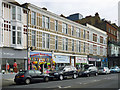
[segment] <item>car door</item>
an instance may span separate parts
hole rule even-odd
[[[36,77],[34,78],[37,80],[41,80],[41,72],[39,70],[35,70]]]
[[[29,70],[29,74],[31,78],[32,81],[33,79],[33,82],[36,78],[36,75],[34,70]]]

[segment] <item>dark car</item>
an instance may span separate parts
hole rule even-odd
[[[42,80],[47,81],[49,80],[49,75],[47,74],[43,74],[38,70],[27,70],[23,71],[20,71],[15,77],[14,82],[16,82],[16,84],[19,84],[23,82],[24,83],[29,84],[34,81]]]
[[[85,76],[89,77],[89,76],[93,75],[97,76],[98,75],[98,71],[97,67],[93,66],[86,65],[85,67],[84,65],[84,68],[82,70],[78,72],[78,76]]]
[[[49,78],[53,78],[51,79],[56,78],[60,80],[63,80],[65,78],[71,77],[75,79],[76,77],[77,79],[77,69],[75,67],[71,66],[63,66],[65,67],[60,67],[59,69],[54,71],[50,73],[49,74]]]

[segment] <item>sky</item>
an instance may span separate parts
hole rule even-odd
[[[113,23],[119,24],[118,23],[118,3],[120,0],[15,0],[21,4],[26,3],[26,2],[29,3],[33,4],[40,7],[41,8],[46,7],[48,11],[49,11],[58,15],[64,14],[62,15],[67,16],[71,15],[69,14],[79,13],[83,15],[83,17],[89,16],[90,15],[94,16],[96,12],[98,12],[102,20],[104,17],[107,20],[112,22]]]

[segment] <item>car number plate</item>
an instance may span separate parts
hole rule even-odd
[[[19,78],[19,76],[15,77],[18,78]]]

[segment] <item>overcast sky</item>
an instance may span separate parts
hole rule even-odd
[[[112,23],[116,23],[117,25],[118,21],[118,3],[120,0],[15,0],[22,4],[23,3],[31,3],[36,5],[42,8],[42,7],[46,7],[47,9],[47,10],[51,12],[59,15],[62,14],[65,16],[69,16],[70,14],[79,13],[83,15],[83,17],[91,15],[94,16],[96,12],[98,12],[102,20],[104,17],[107,21],[108,20],[112,21]]]

